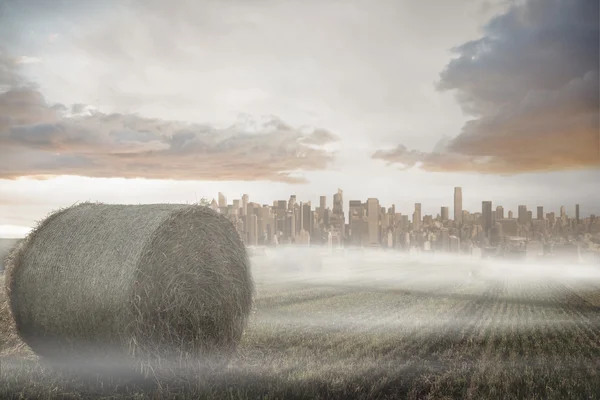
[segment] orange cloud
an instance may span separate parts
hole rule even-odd
[[[466,123],[459,135],[438,145],[433,153],[410,151],[403,146],[390,150],[380,150],[371,155],[375,159],[412,166],[419,165],[428,171],[469,171],[506,174],[526,172],[592,168],[600,167],[600,106],[598,2],[549,0],[532,0],[513,6],[507,13],[493,19],[486,27],[484,38],[466,43],[455,50],[460,56],[451,61],[442,73],[438,88],[442,90],[454,90],[463,110],[477,118]]]
[[[10,89],[0,93],[0,178],[11,179],[26,176],[41,178],[59,175],[187,180],[266,180],[291,183],[302,183],[306,181],[295,172],[325,169],[334,158],[334,154],[326,150],[322,146],[338,140],[338,136],[324,129],[318,129],[305,133],[286,124],[275,116],[258,127],[254,123],[251,130],[237,124],[222,130],[211,126],[143,117],[131,114],[105,114],[79,103],[70,108],[60,105],[49,105],[34,87],[21,84],[16,74],[10,72],[16,65],[13,59],[0,58],[3,84]]]

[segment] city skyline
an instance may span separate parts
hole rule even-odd
[[[454,201],[455,219],[449,219],[449,206],[439,206],[439,213],[423,214],[422,203],[414,202],[411,212],[380,202],[378,198],[370,197],[365,200],[351,199],[344,201],[344,191],[339,188],[331,195],[332,203],[327,202],[327,195],[319,195],[319,203],[304,201],[295,194],[290,194],[288,200],[280,199],[265,203],[255,202],[249,193],[242,194],[242,201],[236,198],[229,202],[223,191],[211,200],[204,198],[200,201],[231,220],[246,245],[250,247],[288,245],[312,246],[378,248],[408,251],[443,252],[469,254],[479,251],[485,252],[484,256],[505,257],[523,257],[529,245],[532,251],[551,258],[559,254],[579,257],[582,249],[587,257],[593,256],[600,231],[600,219],[593,214],[587,218],[581,218],[581,204],[575,204],[575,216],[568,215],[564,205],[557,211],[544,212],[544,206],[535,206],[536,214],[524,204],[519,205],[516,214],[510,209],[506,215],[502,205],[493,206],[493,201],[483,199],[478,210],[470,211],[463,208],[463,191],[461,187],[454,187]]]
[[[507,218],[509,213],[512,215],[516,212],[518,217],[519,210],[524,207],[523,211],[532,213],[536,211],[536,219],[545,219],[547,214],[553,213],[560,216],[562,211],[565,210],[565,215],[575,219],[584,218],[597,215],[593,212],[581,212],[581,205],[578,203],[572,205],[573,214],[569,213],[565,205],[562,205],[555,210],[548,208],[542,205],[519,204],[514,211],[496,203],[492,200],[480,200],[481,205],[480,209],[473,211],[466,208],[462,207],[462,187],[455,187],[455,201],[453,205],[438,205],[438,213],[423,213],[422,203],[418,202],[414,202],[414,208],[409,212],[402,212],[402,209],[397,207],[395,203],[387,204],[379,201],[378,197],[369,197],[365,199],[350,199],[343,203],[343,212],[349,213],[353,202],[359,201],[368,205],[370,200],[375,201],[378,207],[394,207],[395,211],[405,215],[411,215],[411,222],[416,215],[419,221],[425,216],[439,217],[443,220],[449,220],[456,221],[456,212],[453,218],[449,218],[449,209],[458,210],[456,199],[456,189],[458,189],[460,194],[459,201],[460,207],[459,221],[461,220],[463,211],[467,211],[471,214],[485,214],[484,207],[489,203],[488,209],[490,213],[490,219],[493,213],[495,218],[499,215],[501,215],[500,219]],[[328,195],[318,195],[319,202],[317,203],[311,200],[304,201],[295,194],[291,194],[289,200],[281,199],[274,199],[270,202],[259,202],[249,201],[262,206],[271,206],[275,203],[280,202],[290,202],[292,198],[296,204],[310,204],[313,211],[321,207],[325,204],[327,209],[334,210],[329,201],[327,201]],[[217,196],[212,198],[204,197],[203,199],[209,203],[214,202],[220,207],[225,207],[229,205],[234,205],[241,200],[237,199],[227,202],[227,196],[222,192],[218,192]],[[245,196],[248,199],[252,198],[251,194],[246,193],[239,197],[241,198]],[[338,192],[331,195],[332,201],[337,194],[343,190],[338,188]],[[444,218],[444,210],[446,214],[446,218]],[[430,209],[435,206],[430,205]],[[491,225],[491,220],[487,223]],[[220,203],[222,199],[224,203]]]

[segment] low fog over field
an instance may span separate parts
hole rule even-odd
[[[252,258],[253,272],[256,282],[265,285],[281,283],[301,282],[305,284],[326,285],[341,285],[356,284],[366,289],[383,285],[393,285],[398,288],[405,287],[425,289],[431,284],[463,285],[477,280],[498,280],[515,283],[536,281],[565,280],[571,283],[600,283],[600,265],[589,262],[574,262],[568,259],[554,259],[550,262],[541,259],[524,259],[520,260],[500,259],[484,259],[479,256],[453,255],[446,253],[408,253],[362,249],[346,249],[334,250],[316,247],[289,247],[256,249]]]

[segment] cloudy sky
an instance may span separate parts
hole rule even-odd
[[[230,201],[248,192],[252,201],[267,203],[295,194],[305,202],[344,189],[344,201],[377,197],[386,206],[395,203],[400,212],[411,214],[414,202],[422,202],[424,214],[437,214],[441,205],[452,206],[453,186],[463,186],[465,209],[478,211],[483,199],[516,211],[517,204],[544,205],[549,212],[564,204],[570,214],[578,202],[584,215],[600,212],[599,56],[599,11],[598,0],[452,0],[339,1],[329,0],[123,0],[5,0],[0,3],[0,236],[20,236],[51,210],[85,200],[125,203],[190,202],[224,192]]]

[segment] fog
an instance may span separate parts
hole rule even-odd
[[[549,259],[539,257],[520,259],[484,258],[474,255],[456,255],[445,253],[410,253],[365,249],[347,249],[333,250],[325,248],[281,246],[277,248],[264,248],[255,251],[251,258],[253,275],[258,285],[297,283],[321,285],[356,285],[367,288],[383,284],[426,288],[432,285],[448,284],[452,285],[494,280],[510,283],[529,283],[553,281],[572,284],[600,284],[600,264],[560,256]]]
[[[456,333],[468,327],[475,329],[492,328],[497,332],[518,330],[529,331],[551,326],[556,327],[572,326],[582,322],[572,314],[573,306],[591,325],[600,326],[598,311],[600,304],[600,265],[554,258],[550,261],[535,259],[510,260],[506,259],[484,259],[479,256],[406,253],[387,251],[346,249],[342,251],[333,251],[321,248],[284,247],[265,249],[263,254],[252,256],[252,269],[257,288],[257,319],[259,323],[309,332],[330,332],[334,331],[391,333],[416,336]]]

